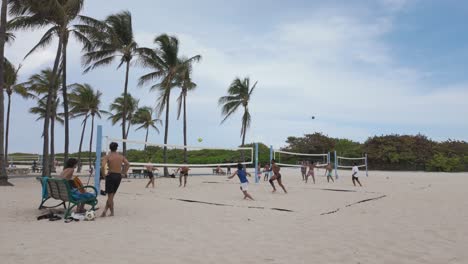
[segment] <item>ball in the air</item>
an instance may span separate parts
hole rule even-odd
[[[310,117],[313,119],[315,119],[315,116]]]
[[[94,220],[95,218],[95,211],[91,210],[88,210],[85,214],[85,220],[90,221]]]
[[[202,138],[198,138],[198,142],[202,142],[204,140]]]

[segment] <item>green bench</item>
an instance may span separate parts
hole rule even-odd
[[[65,213],[64,218],[69,217],[73,208],[79,204],[87,204],[91,206],[93,211],[98,202],[97,197],[97,190],[92,186],[86,186],[79,188],[85,190],[90,189],[95,193],[92,197],[76,199],[72,194],[72,192],[69,181],[65,179],[48,178],[46,186],[47,194],[43,195],[41,204],[38,209],[46,208],[44,205],[45,201],[51,198],[62,201],[63,202],[55,207],[62,205],[62,203],[65,209]]]

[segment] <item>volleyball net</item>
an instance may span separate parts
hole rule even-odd
[[[126,157],[129,162],[131,167],[136,166],[145,166],[150,165],[156,167],[180,167],[184,166],[197,168],[218,167],[227,167],[234,166],[240,163],[244,165],[251,165],[254,161],[254,148],[250,147],[224,148],[226,147],[191,146],[162,144],[128,139],[110,138],[105,137],[105,152],[108,152],[109,144],[113,142],[119,143],[119,150],[121,150],[123,143],[126,143]],[[166,148],[166,161],[164,161],[164,148]]]
[[[338,169],[350,169],[356,166],[359,168],[364,168],[366,172],[366,176],[368,176],[368,163],[367,154],[366,154],[362,157],[348,157],[338,156],[335,150],[335,175],[337,179],[338,177]]]
[[[330,161],[330,153],[317,154],[303,153],[290,152],[281,150],[273,150],[273,157],[275,160],[277,165],[287,167],[301,167],[305,164],[312,164],[314,163],[316,167],[323,167],[327,165]]]

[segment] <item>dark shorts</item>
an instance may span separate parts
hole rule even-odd
[[[154,178],[154,176],[153,172],[149,171],[147,171],[147,175],[150,179]]]
[[[188,176],[188,172],[184,172],[182,173],[181,171],[181,175],[184,176]]]
[[[121,182],[122,177],[120,173],[109,173],[105,178],[105,185],[106,193],[116,193],[119,186]]]

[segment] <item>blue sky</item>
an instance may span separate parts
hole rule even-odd
[[[181,54],[189,56],[200,54],[204,57],[194,70],[194,79],[199,87],[188,97],[189,125],[189,145],[199,145],[197,139],[202,136],[204,145],[233,147],[240,143],[240,112],[220,127],[221,116],[216,99],[224,95],[230,82],[237,76],[242,77],[248,76],[259,83],[250,106],[253,121],[246,141],[259,141],[279,147],[284,145],[287,136],[300,136],[306,133],[321,132],[330,136],[363,141],[369,136],[387,134],[411,134],[422,133],[436,140],[457,139],[468,140],[468,107],[468,79],[464,67],[468,58],[468,37],[465,28],[468,4],[461,1],[401,0],[349,1],[282,1],[278,0],[242,1],[205,1],[101,0],[87,1],[83,14],[101,19],[110,14],[126,9],[132,12],[136,40],[142,46],[153,47],[154,36],[163,33],[179,36],[181,44]],[[103,104],[106,109],[112,100],[123,91],[124,71],[111,66],[82,75],[79,44],[72,42],[69,49],[68,82],[88,83],[104,93]],[[42,122],[37,122],[27,109],[35,103],[14,97],[10,151],[40,152]],[[34,73],[53,64],[55,44],[22,61],[25,54],[39,39],[43,30],[32,32],[18,32],[16,43],[6,47],[6,56],[17,64],[23,63],[20,79],[24,80]],[[148,87],[137,87],[137,79],[147,70],[135,67],[131,71],[130,92],[140,99],[140,105],[154,106],[157,94],[148,92]],[[176,120],[174,106],[170,117],[169,144],[182,144],[182,123]],[[77,151],[80,135],[80,120],[72,120],[71,151]],[[111,126],[107,120],[101,120],[105,135],[119,137],[121,128]],[[57,140],[56,149],[63,150],[63,126],[56,130]],[[144,132],[131,129],[129,138],[140,140],[144,139]],[[152,131],[149,141],[162,143],[164,137]],[[176,90],[171,104],[175,106]]]

